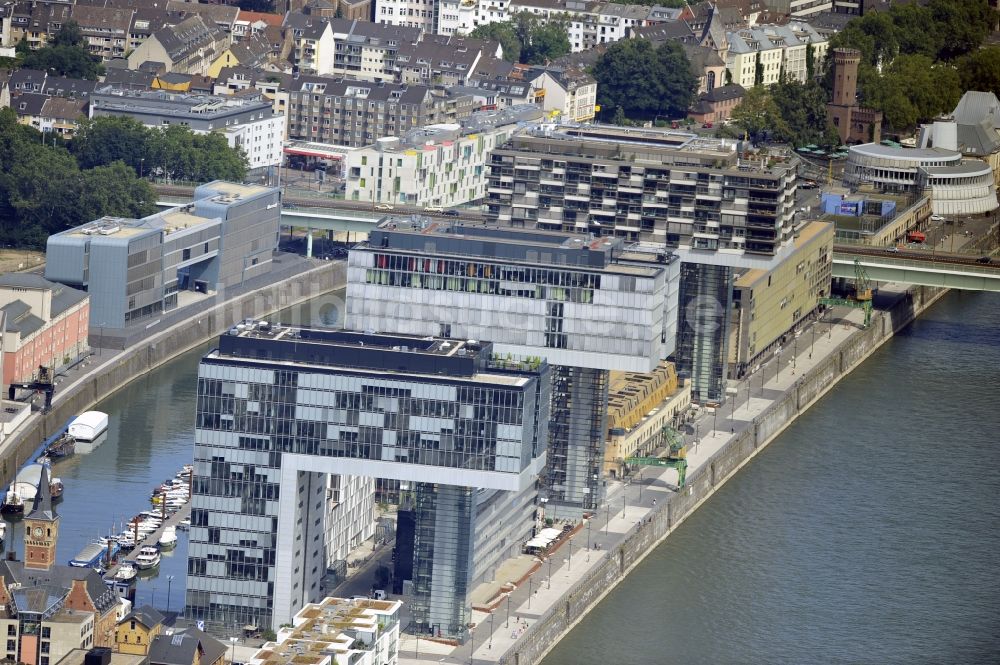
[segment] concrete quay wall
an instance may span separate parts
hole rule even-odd
[[[222,292],[212,301],[205,302],[203,311],[189,320],[173,326],[119,352],[108,362],[93,368],[71,383],[58,385],[56,391],[57,398],[48,414],[36,413],[3,443],[3,457],[0,467],[0,483],[7,485],[13,478],[18,464],[24,464],[43,441],[64,426],[66,422],[137,378],[197,346],[225,332],[236,323],[248,318],[261,318],[337,289],[346,286],[346,265],[342,262],[327,262],[305,272],[228,300]],[[95,356],[91,362],[101,362],[101,356]]]
[[[839,346],[827,359],[804,374],[782,397],[754,419],[752,425],[734,437],[706,463],[688,475],[686,487],[658,505],[651,518],[633,528],[624,543],[609,551],[588,576],[582,579],[552,608],[535,622],[499,661],[501,665],[535,665],[647,555],[733,475],[782,432],[799,415],[815,403],[841,379],[948,290],[930,287],[914,287],[890,311],[876,313],[869,328],[860,330]]]

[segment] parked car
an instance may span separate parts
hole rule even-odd
[[[985,264],[989,264],[992,262],[992,258],[989,256],[984,256],[977,259],[977,263]]]
[[[456,217],[460,215],[459,211],[454,209],[448,209],[443,212],[444,216]]]
[[[900,251],[898,247],[894,246],[886,247],[886,251],[892,253],[897,253]]]
[[[943,216],[935,214],[930,215],[931,222],[932,221],[938,222],[946,220]]]
[[[431,213],[444,213],[444,208],[440,206],[435,206],[424,206],[423,211]]]
[[[394,206],[391,204],[385,203],[375,205],[375,210],[382,211],[390,211],[394,209]]]

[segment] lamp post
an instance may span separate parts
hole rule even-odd
[[[143,172],[144,158],[140,158],[139,178],[142,179],[143,175]]]
[[[551,554],[548,558],[548,573],[547,588],[551,590],[551,571],[552,557]]]
[[[167,607],[166,609],[168,614],[170,612],[171,594],[171,587],[174,576],[169,574],[166,578],[168,585],[168,592]]]
[[[490,637],[488,646],[488,650],[492,648],[492,641],[494,629],[494,613],[492,610],[490,613]]]
[[[531,609],[530,608],[531,599],[532,595],[533,577],[529,576],[529,593],[527,605],[527,609]]]
[[[230,663],[235,663],[235,647],[238,641],[239,637],[230,637],[229,640],[231,644],[230,655]]]
[[[567,562],[567,572],[571,571],[572,551],[572,536],[569,539],[569,554]]]
[[[510,599],[510,593],[508,592],[506,599],[506,611],[505,628],[509,627],[509,621]]]
[[[610,504],[609,502],[606,506],[606,527],[605,529],[606,533],[606,537],[608,534],[608,530],[610,518]]]
[[[793,353],[792,368],[794,372],[796,368],[797,354],[797,341],[798,337],[796,336],[793,343]]]

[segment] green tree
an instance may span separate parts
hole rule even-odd
[[[172,125],[163,129],[151,131],[147,143],[148,147],[146,165],[152,169],[159,169],[164,175],[175,180],[203,182],[219,179],[239,182],[243,180],[247,169],[246,157],[242,152],[229,147],[224,136],[214,133],[196,135],[188,128],[178,125]]]
[[[990,46],[976,51],[963,58],[958,62],[956,67],[961,79],[961,87],[965,90],[988,91],[1000,91],[1000,47]]]
[[[942,59],[951,59],[971,52],[980,46],[991,32],[994,18],[993,11],[986,0],[930,0],[927,5],[934,21],[934,28],[941,36],[941,50],[938,55]]]
[[[96,80],[104,73],[104,68],[98,57],[89,53],[78,25],[72,20],[62,26],[53,38],[51,44],[36,50],[23,53],[22,67],[45,71],[66,77]]]
[[[826,95],[821,85],[815,80],[810,80],[805,83],[794,81],[781,81],[770,88],[770,93],[783,125],[775,129],[781,129],[784,133],[777,137],[798,146],[810,144],[817,144],[826,146],[839,144],[839,139],[836,130],[829,119],[826,107]]]
[[[806,60],[807,80],[813,80],[815,75],[815,50],[812,43],[808,43],[806,49]]]
[[[77,201],[79,211],[78,218],[85,221],[109,214],[126,217],[141,218],[156,211],[156,195],[148,182],[139,179],[133,169],[122,161],[116,161],[107,166],[100,166],[82,172],[81,187]]]
[[[764,138],[765,133],[781,138],[787,137],[791,132],[785,123],[770,91],[766,87],[756,86],[747,90],[742,100],[733,110],[731,116],[732,121],[746,132],[755,141]]]
[[[528,64],[545,64],[570,52],[571,50],[568,34],[567,23],[562,20],[551,19],[544,24],[537,22],[529,34],[529,40],[523,44],[522,51],[523,61]]]
[[[502,47],[502,57],[509,62],[520,62],[522,44],[520,39],[514,30],[512,23],[508,22],[497,22],[477,26],[468,36],[478,39],[497,41]]]
[[[138,172],[143,164],[142,160],[147,157],[147,142],[150,131],[135,119],[128,117],[107,116],[82,121],[71,143],[71,148],[81,168],[90,168],[102,165],[107,165],[119,160],[123,161]]]
[[[960,98],[962,90],[958,72],[950,65],[943,63],[934,63],[929,57],[921,55],[901,55],[894,60],[872,88],[870,102],[873,107],[883,112],[885,122],[891,129],[902,132],[913,129],[918,123],[931,120],[937,115],[951,111]]]
[[[666,41],[656,48],[649,40],[627,39],[614,43],[595,62],[592,72],[598,84],[598,102],[602,107],[602,114],[612,114],[619,105],[629,118],[650,120],[661,114],[673,118],[685,116],[691,104],[697,84],[682,46],[674,41]]]

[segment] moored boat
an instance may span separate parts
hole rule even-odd
[[[172,526],[168,526],[164,528],[158,542],[161,550],[172,549],[177,545],[178,538],[176,532],[176,528]]]
[[[24,502],[14,489],[12,485],[5,494],[3,504],[0,508],[0,513],[6,516],[13,518],[23,517],[24,513]]]
[[[108,414],[98,411],[87,411],[76,418],[71,422],[68,428],[68,434],[77,442],[92,442],[107,430],[108,424]]]
[[[66,457],[74,454],[76,439],[67,432],[66,432],[55,441],[45,448],[43,455],[51,459],[56,459]]]
[[[148,546],[140,549],[138,553],[134,558],[135,564],[139,570],[147,570],[159,566],[161,557],[158,548]]]

